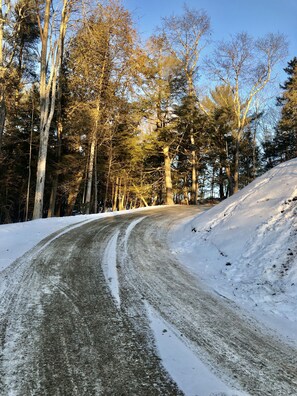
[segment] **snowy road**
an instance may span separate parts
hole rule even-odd
[[[297,351],[269,335],[256,323],[242,313],[229,301],[207,290],[179,264],[167,245],[168,232],[180,220],[197,214],[197,208],[174,207],[140,212],[123,216],[102,218],[72,229],[55,239],[51,236],[22,257],[1,274],[1,326],[0,385],[1,395],[143,395],[178,395],[183,393],[165,371],[155,346],[155,342],[147,313],[149,307],[171,325],[177,335],[195,354],[212,367],[213,372],[231,386],[252,395],[297,395]]]

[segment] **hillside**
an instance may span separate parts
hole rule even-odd
[[[269,171],[236,194],[208,211],[199,215],[183,225],[172,234],[172,244],[173,250],[184,264],[206,284],[218,293],[244,307],[265,323],[293,341],[297,343],[297,216],[297,158],[277,166]]]

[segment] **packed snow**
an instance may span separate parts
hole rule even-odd
[[[206,212],[201,213],[190,221],[179,226],[171,236],[172,250],[189,270],[217,293],[233,301],[242,306],[269,327],[275,330],[289,342],[297,343],[297,182],[297,159],[293,159],[274,168],[255,180],[249,185],[231,197]]]

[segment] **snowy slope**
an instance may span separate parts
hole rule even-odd
[[[172,242],[173,252],[177,254],[183,263],[204,282],[218,293],[230,299],[243,306],[271,327],[277,330],[283,335],[297,343],[297,177],[297,158],[280,165],[269,171],[236,194],[218,205],[194,218],[191,222],[184,224],[173,233]]]

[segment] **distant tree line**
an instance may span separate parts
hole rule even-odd
[[[210,42],[210,17],[203,11],[185,7],[182,15],[164,18],[158,33],[149,38],[144,46],[140,43],[130,13],[116,0],[98,2],[75,0],[0,0],[0,223],[22,221],[43,217],[70,215],[74,213],[89,213],[162,204],[195,204],[206,199],[223,199],[233,194],[265,170],[297,155],[296,113],[297,109],[296,78],[297,57],[290,61],[286,69],[288,78],[282,86],[282,95],[276,99],[281,111],[274,125],[267,117],[268,112],[266,105],[257,106],[259,96],[271,81],[274,66],[286,57],[286,43],[283,35],[270,33],[256,40],[245,33],[239,33],[227,41],[221,41],[203,65],[200,53]],[[201,78],[209,85],[202,89]]]

